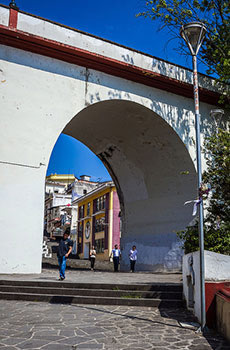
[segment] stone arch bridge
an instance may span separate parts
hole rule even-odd
[[[135,243],[139,252],[138,269],[156,271],[176,271],[180,270],[181,253],[174,231],[185,228],[191,220],[192,207],[184,206],[184,201],[196,198],[195,139],[193,104],[192,73],[184,68],[77,30],[1,5],[0,10],[0,141],[0,213],[1,254],[0,259],[0,273],[39,273],[41,269],[45,175],[53,147],[61,132],[78,139],[91,149],[105,164],[116,185],[120,201],[123,227],[121,245],[123,252],[122,269],[128,269],[127,253],[131,245]],[[200,75],[201,125],[202,138],[210,132],[209,110],[217,104],[218,96],[210,79]]]

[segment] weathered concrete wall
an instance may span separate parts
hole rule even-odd
[[[22,242],[27,241],[28,230],[38,238],[31,244],[37,247],[30,247],[32,257],[37,261],[41,261],[39,244],[42,240],[43,210],[43,197],[45,173],[54,144],[62,130],[66,133],[81,140],[105,161],[114,180],[121,189],[124,211],[122,245],[125,257],[132,243],[136,243],[139,251],[139,268],[155,270],[162,269],[179,269],[181,252],[178,248],[173,230],[182,229],[191,219],[191,208],[183,206],[184,201],[195,198],[194,146],[191,137],[194,137],[193,116],[191,112],[193,102],[188,99],[138,84],[52,59],[3,46],[0,47],[0,66],[2,78],[1,90],[2,94],[1,109],[4,113],[1,118],[1,134],[0,145],[2,166],[1,177],[7,195],[1,197],[1,212],[5,214],[1,220],[1,231],[6,246],[11,245],[11,250],[1,256],[1,261],[18,261],[11,266],[1,264],[3,273],[40,271],[38,262],[36,266],[28,255],[20,252],[18,245],[12,246],[15,231]],[[16,194],[23,204],[15,205],[15,183],[25,183]],[[203,103],[201,110],[203,115],[208,115],[209,106]],[[12,206],[14,197],[14,222],[8,209]],[[27,204],[26,211],[24,201],[30,195],[32,199]],[[111,146],[113,157],[106,157]],[[185,170],[191,172],[187,176],[180,173]],[[128,256],[123,262],[126,269],[128,262]],[[37,173],[40,180],[34,181]]]
[[[7,26],[9,21],[9,10],[3,7],[0,7],[0,24],[5,25],[3,26]]]
[[[194,144],[195,134],[193,110],[193,100],[164,91],[100,72],[18,49],[0,45],[0,81],[1,99],[0,144],[1,187],[0,208],[2,215],[0,221],[0,230],[3,246],[0,262],[0,273],[21,273],[40,272],[43,225],[45,175],[51,152],[58,137],[62,131],[80,140],[99,156],[107,167],[116,184],[122,209],[123,226],[121,247],[123,251],[122,269],[128,268],[128,251],[131,245],[135,243],[139,252],[137,268],[158,271],[174,271],[181,268],[181,252],[174,231],[185,227],[191,219],[191,208],[183,205],[184,201],[195,198],[196,179],[195,170],[195,151]],[[191,73],[181,68],[162,62],[141,54],[55,25],[19,13],[18,29],[60,41],[73,40],[72,45],[83,45],[84,49],[97,50],[108,57],[122,60],[136,66],[148,68],[165,75],[187,81],[191,81]],[[214,107],[202,102],[201,107],[202,123],[201,127],[202,137],[210,131],[209,110]],[[4,13],[1,24],[6,25],[7,11],[1,9]],[[183,171],[189,171],[189,175],[182,175]]]
[[[183,256],[183,290],[186,302],[189,308],[189,286],[188,282],[189,280],[187,276],[191,276],[190,262],[191,256],[193,259],[193,263],[194,279],[195,283],[193,289],[194,310],[193,311],[195,315],[199,320],[201,319],[200,286],[200,260],[199,251],[193,253],[187,254]],[[225,281],[230,280],[230,268],[229,270],[230,262],[230,256],[225,255],[216,253],[209,251],[204,251],[205,273],[205,281]]]
[[[221,293],[217,293],[216,298],[216,314],[217,328],[220,333],[230,342],[230,295],[227,296]]]
[[[21,31],[25,32],[51,40],[92,52],[97,55],[102,55],[121,62],[124,62],[134,66],[149,70],[155,73],[179,80],[183,82],[188,82],[192,83],[192,72],[182,67],[176,66],[176,65],[142,53],[109,41],[74,29],[63,26],[59,24],[23,13],[18,12],[18,16],[17,29]],[[216,87],[213,80],[203,75],[199,79],[200,86],[205,87],[211,90],[215,91]],[[7,10],[3,8],[5,15],[6,15]]]

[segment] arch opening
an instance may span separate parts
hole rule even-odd
[[[121,241],[122,257],[121,269],[126,271],[129,267],[128,251],[133,244],[137,245],[138,253],[138,260],[137,269],[149,271],[179,271],[181,267],[181,260],[182,252],[175,231],[185,228],[191,220],[191,208],[183,205],[186,200],[195,198],[196,188],[196,174],[194,165],[184,144],[174,130],[159,116],[147,108],[133,102],[118,100],[109,100],[88,106],[75,116],[64,128],[63,133],[75,138],[84,144],[100,158],[109,172],[115,184],[120,202],[122,226]]]

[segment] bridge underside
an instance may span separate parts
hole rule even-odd
[[[123,253],[121,268],[128,269],[128,251],[134,243],[139,251],[137,269],[155,271],[178,271],[181,266],[181,251],[176,236],[175,231],[185,228],[191,219],[191,208],[184,206],[184,202],[195,197],[196,179],[194,165],[184,144],[175,132],[165,121],[152,111],[136,103],[118,100],[100,102],[85,108],[73,118],[65,128],[63,132],[79,140],[87,146],[103,161],[116,185],[121,205],[122,229],[121,246]]]

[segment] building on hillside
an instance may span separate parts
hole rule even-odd
[[[90,192],[72,202],[72,206],[78,206],[77,235],[77,252],[80,258],[89,259],[89,252],[92,246],[95,246],[97,253],[97,259],[102,260],[107,260],[111,253],[112,247],[116,244],[120,245],[120,206],[118,197],[115,186],[113,182],[105,182]]]
[[[71,221],[71,215],[69,215],[69,211],[63,209],[68,205],[71,206],[71,200],[72,196],[67,194],[66,191],[68,185],[75,180],[75,176],[72,174],[58,174],[54,173],[46,177],[45,190],[45,202],[44,225],[44,236],[52,238],[59,237],[63,234],[67,227],[70,227]]]
[[[69,212],[66,208],[71,207],[71,195],[60,193],[54,193],[49,194],[45,200],[45,204],[44,227],[44,235],[51,238],[54,238],[62,236],[66,229],[70,227],[71,221],[71,216]]]
[[[87,175],[81,175],[79,179],[73,175],[57,174],[52,174],[46,177],[45,192],[45,210],[44,231],[44,235],[51,238],[56,238],[62,236],[66,229],[68,228],[72,239],[75,242],[73,251],[76,255],[76,242],[77,226],[78,211],[77,206],[72,206],[71,204],[72,200],[80,197],[98,186],[98,182],[90,181],[91,177]]]

